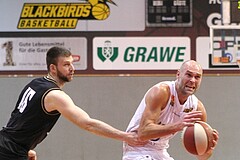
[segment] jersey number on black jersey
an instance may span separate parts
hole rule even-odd
[[[28,88],[23,95],[23,96],[18,106],[19,112],[22,113],[23,113],[23,112],[27,106],[27,103],[32,99],[36,92],[31,88],[29,86]]]

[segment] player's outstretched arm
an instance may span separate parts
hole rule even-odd
[[[70,97],[62,91],[58,90],[54,90],[54,91],[49,92],[47,96],[45,98],[44,103],[47,110],[48,111],[58,110],[63,116],[81,128],[97,135],[115,139],[117,140],[124,141],[131,145],[138,146],[136,145],[141,145],[144,143],[139,141],[136,133],[129,133],[121,131],[111,126],[106,123],[96,119],[90,118],[90,116],[83,110],[74,104],[74,103]]]

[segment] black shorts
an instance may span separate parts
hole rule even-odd
[[[0,160],[26,160],[28,159],[27,154],[27,150],[26,150],[22,148],[21,148],[13,142],[10,140],[0,131]]]

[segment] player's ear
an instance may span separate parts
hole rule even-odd
[[[50,64],[50,68],[49,66],[51,72],[56,73],[56,65],[52,64]]]
[[[177,70],[176,76],[177,80],[180,74],[180,70]]]

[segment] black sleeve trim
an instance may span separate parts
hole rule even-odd
[[[43,111],[48,115],[56,115],[61,114],[56,110],[49,112],[47,111],[44,104],[44,100],[46,96],[50,91],[55,90],[62,90],[59,88],[52,88],[48,90],[43,94],[41,102],[41,104]]]

